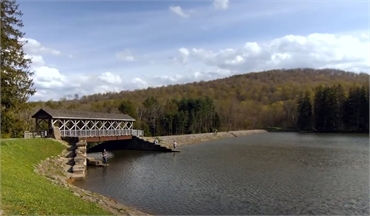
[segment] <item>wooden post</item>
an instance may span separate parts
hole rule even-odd
[[[51,138],[55,136],[51,133],[53,133],[52,120],[53,119],[48,119],[48,131],[47,129],[48,132],[47,137]]]
[[[39,130],[38,118],[36,118],[35,121],[35,130],[36,131],[32,132],[32,137],[35,138],[35,133],[36,135]]]
[[[39,120],[37,117],[36,120],[35,125],[36,123],[35,131],[37,134],[40,130]]]

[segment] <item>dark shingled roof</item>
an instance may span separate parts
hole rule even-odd
[[[126,114],[109,113],[89,112],[80,111],[72,110],[61,110],[47,109],[43,108],[36,112],[32,117],[33,118],[38,118],[40,117],[45,118],[42,116],[48,116],[49,118],[60,119],[68,119],[87,120],[114,120],[135,121],[135,119],[130,116]]]

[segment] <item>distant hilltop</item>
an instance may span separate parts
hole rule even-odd
[[[222,130],[232,130],[259,129],[268,127],[293,128],[297,126],[297,108],[299,99],[307,92],[313,97],[318,86],[339,86],[347,96],[351,88],[364,86],[368,90],[370,74],[349,72],[333,69],[321,69],[299,68],[286,70],[274,70],[236,75],[225,78],[209,81],[203,81],[185,84],[181,84],[116,93],[95,94],[82,97],[78,99],[40,102],[33,102],[36,108],[46,107],[70,110],[77,110],[98,112],[125,113],[137,119],[136,125],[144,131],[158,135],[169,135],[196,132],[208,132],[215,128]]]
[[[245,89],[246,91],[251,90],[251,86],[244,86],[249,84],[260,85],[268,85],[272,87],[284,85],[289,83],[294,86],[309,87],[325,84],[342,83],[343,85],[356,83],[361,85],[369,82],[370,75],[366,73],[358,73],[334,69],[323,69],[301,68],[297,68],[295,69],[278,69],[240,74],[233,75],[229,77],[206,81],[201,81],[183,84],[170,85],[158,87],[149,87],[146,89],[141,89],[128,91],[101,93],[83,96],[78,99],[81,101],[112,100],[119,99],[123,97],[128,97],[130,100],[138,97],[141,99],[148,95],[156,96],[160,97],[162,92],[167,92],[175,96],[178,94],[185,96],[190,96],[194,91],[201,90],[201,95],[206,95],[211,97],[216,96],[215,90],[223,88],[230,90],[228,86],[241,87]],[[56,101],[75,101],[73,100],[62,99],[60,100],[53,100]],[[213,93],[204,88],[213,88]]]

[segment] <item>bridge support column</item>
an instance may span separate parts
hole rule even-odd
[[[72,177],[72,178],[77,179],[83,179],[86,177],[87,167],[87,152],[86,154],[87,148],[87,143],[85,139],[79,139],[79,140],[76,144],[76,148],[75,153],[76,155],[74,159],[75,164],[74,165],[72,169],[73,172]]]

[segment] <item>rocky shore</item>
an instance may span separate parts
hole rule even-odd
[[[85,200],[96,203],[99,206],[115,215],[149,215],[151,214],[145,213],[117,202],[115,200],[96,193],[74,186],[70,171],[73,167],[69,163],[70,159],[68,155],[71,153],[67,150],[72,147],[68,143],[61,140],[57,140],[62,144],[66,146],[66,150],[57,156],[48,158],[40,163],[35,168],[35,172],[36,172],[44,176],[55,184],[65,187],[75,195]],[[244,130],[242,131],[234,131],[213,133],[193,134],[169,136],[159,136],[160,145],[171,148],[174,140],[176,140],[178,146],[193,144],[209,141],[240,136],[245,136],[253,134],[264,133],[268,131],[262,130]],[[144,137],[143,139],[150,142],[154,142],[155,137]]]
[[[68,171],[72,167],[68,164],[69,158],[65,156],[68,155],[68,150],[64,150],[61,154],[57,156],[48,158],[40,163],[35,167],[35,172],[39,173],[39,174],[44,176],[55,184],[65,187],[75,195],[85,200],[96,203],[99,206],[115,215],[150,215],[140,211],[117,202],[113,199],[104,196],[75,186],[73,185],[73,181]],[[69,144],[63,141],[58,141],[68,148],[70,147]]]
[[[224,132],[212,133],[190,134],[183,135],[165,136],[158,136],[159,141],[161,146],[166,146],[164,147],[172,148],[172,144],[176,139],[177,145],[178,146],[188,145],[191,144],[195,144],[209,141],[221,139],[241,136],[245,136],[253,134],[265,133],[268,131],[264,130],[242,130],[238,131],[234,131]],[[144,137],[143,139],[150,142],[154,142],[155,138],[156,137]]]

